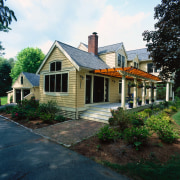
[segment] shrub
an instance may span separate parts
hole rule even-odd
[[[172,112],[177,112],[177,108],[175,106],[171,106],[168,108],[172,110]]]
[[[40,117],[43,121],[43,122],[48,123],[48,124],[53,122],[54,118],[54,115],[45,113],[46,114],[41,114]]]
[[[128,112],[125,111],[121,108],[116,109],[118,110],[112,110],[112,112],[111,110],[112,116],[109,120],[110,125],[114,125],[116,126],[118,125],[120,129],[121,131],[122,129],[122,131],[130,125],[130,120]]]
[[[105,126],[101,128],[97,135],[99,139],[100,140],[104,142],[109,142],[115,140],[116,140],[122,137],[121,134],[122,133],[118,133],[120,132],[113,130],[115,129],[110,128],[109,125],[105,125]]]
[[[168,125],[162,125],[160,126],[159,127],[157,133],[159,136],[159,137],[163,142],[168,143],[172,143],[178,139],[179,137],[178,132],[175,130],[174,129],[172,126]]]
[[[170,115],[172,112],[172,110],[170,109],[166,109],[168,108],[165,109],[162,111]]]
[[[27,112],[25,109],[20,108],[16,106],[17,107],[14,107],[11,113],[12,118],[17,118],[15,119],[21,120],[25,118],[26,118]]]
[[[137,113],[133,113],[135,114],[130,114],[130,120],[132,124],[133,125],[137,127],[137,126],[141,126],[144,125],[144,118],[140,117],[142,116]]]
[[[31,110],[27,112],[26,116],[28,120],[34,120],[38,118],[39,118],[39,112],[37,111],[38,110],[34,111]]]
[[[149,127],[158,134],[159,138],[163,141],[167,143],[172,143],[179,137],[177,132],[171,124],[172,121],[171,118],[162,112],[158,115],[154,116],[154,115],[147,119],[146,124]]]
[[[67,120],[64,116],[60,115],[57,116],[56,115],[54,120],[56,121],[63,122]]]
[[[149,116],[146,112],[142,111],[137,113],[142,119],[145,119]]]
[[[40,113],[53,114],[54,114],[58,112],[57,103],[54,101],[48,101],[46,105],[46,103],[43,103],[39,105],[39,109]]]
[[[39,101],[34,99],[36,98],[33,96],[33,98],[32,96],[30,100],[25,99],[19,102],[18,105],[19,108],[28,109],[26,110],[33,109],[37,109],[39,106]]]
[[[147,113],[148,117],[152,114],[152,110],[148,108],[149,109],[145,109],[144,112]]]
[[[136,148],[136,150],[139,150],[139,148],[147,143],[147,140],[150,135],[150,133],[147,127],[143,126],[144,127],[134,127],[128,128],[124,130],[124,138],[127,142],[128,143],[134,145]]]

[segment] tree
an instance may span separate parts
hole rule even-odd
[[[161,73],[161,77],[165,80],[170,77],[172,73],[173,73],[178,69],[180,69],[180,15],[180,1],[178,0],[162,0],[160,4],[155,7],[155,10],[154,19],[157,19],[158,21],[155,25],[155,31],[144,31],[143,36],[143,40],[147,41],[146,45],[154,63],[157,68],[161,68],[162,69]]]
[[[11,71],[11,66],[9,62],[7,62],[9,61],[3,58],[1,58],[0,61],[0,96],[5,96],[7,91],[9,91],[11,88],[12,80],[10,76],[9,75]]]
[[[13,81],[14,82],[17,78],[21,72],[23,72],[36,73],[36,72],[43,60],[45,56],[42,51],[38,48],[28,48],[30,47],[23,49],[22,51],[18,53],[17,57],[17,61],[16,61],[14,66],[11,71],[10,76],[12,77]]]
[[[10,30],[9,26],[14,18],[15,21],[17,21],[16,17],[13,11],[6,6],[4,5],[4,1],[2,0],[0,0],[0,31],[7,32],[9,31],[7,30]],[[4,49],[1,44],[1,41],[0,44],[0,56],[4,54],[4,53],[1,52],[4,50]]]

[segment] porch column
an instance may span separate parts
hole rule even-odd
[[[134,78],[134,83],[136,86],[134,88],[134,93],[133,106],[135,109],[137,106],[137,80],[138,79]]]
[[[172,88],[172,101],[174,101],[174,90],[173,89],[175,88]]]
[[[13,103],[16,103],[16,90],[17,89],[13,88]]]
[[[153,103],[152,102],[152,88],[149,88],[149,104]],[[153,87],[152,86],[152,83],[150,82],[149,81],[149,86]]]
[[[166,101],[169,101],[169,82],[167,82],[166,87]]]
[[[156,102],[157,98],[157,85],[158,84],[154,83],[154,88],[155,86],[154,93],[154,102]]]
[[[21,100],[23,100],[23,89],[21,89]]]
[[[142,105],[145,105],[145,89],[146,91],[145,85],[145,81],[143,79],[143,83],[142,94]]]
[[[125,109],[125,92],[126,94],[125,89],[125,84],[126,82],[125,75],[122,75],[122,87],[121,100],[121,106],[123,109],[124,111]]]

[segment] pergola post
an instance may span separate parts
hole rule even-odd
[[[145,105],[145,89],[146,91],[145,84],[145,80],[143,80],[143,84],[142,93],[142,105]]]
[[[134,78],[134,83],[135,85],[134,90],[134,94],[133,92],[134,96],[133,99],[134,97],[133,102],[133,107],[136,108],[137,106],[137,80],[138,79]]]
[[[151,81],[150,83],[149,81],[149,86],[151,86],[150,88],[149,89],[149,104],[153,103],[152,102],[152,87],[151,89],[152,85]]]
[[[154,83],[154,88],[155,86],[154,91],[154,102],[156,102],[157,98],[157,85],[158,84]]]
[[[121,100],[121,106],[123,109],[124,111],[125,109],[125,92],[126,94],[125,90],[125,86],[126,82],[125,75],[122,75],[122,87]]]
[[[169,82],[167,82],[166,87],[166,101],[169,101]]]

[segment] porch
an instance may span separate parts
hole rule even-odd
[[[83,112],[80,116],[81,118],[96,121],[106,123],[108,123],[109,118],[112,116],[111,111],[111,110],[115,110],[119,107],[122,107],[122,104],[120,103],[102,103],[104,104],[100,104],[89,106],[89,109]],[[158,103],[162,101],[156,101],[156,102],[149,104],[147,104],[140,106],[137,104],[135,108],[129,108],[129,107],[128,103],[125,103],[125,110],[131,112],[136,112],[141,111],[147,108],[149,108],[154,104],[160,104]]]

